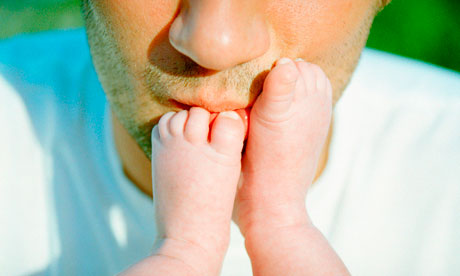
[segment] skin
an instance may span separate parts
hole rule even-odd
[[[155,171],[154,190],[154,202],[156,223],[158,231],[156,244],[160,245],[154,256],[170,256],[181,259],[195,271],[197,275],[218,275],[230,238],[230,224],[236,189],[241,168],[241,155],[244,137],[244,124],[236,112],[223,112],[209,125],[210,113],[203,108],[193,107],[190,111],[184,110],[178,113],[170,112],[162,117],[152,136],[154,151],[152,158],[154,165],[151,169]],[[181,248],[198,251],[193,254],[177,256],[172,250],[178,246],[167,246],[171,241],[185,243]],[[173,266],[169,271],[177,271]]]
[[[143,0],[133,1],[111,0],[83,0],[83,8],[91,50],[96,69],[115,116],[150,160],[151,154],[150,132],[161,116],[169,111],[176,111],[193,106],[200,106],[212,112],[250,107],[261,90],[264,78],[276,60],[282,57],[300,57],[321,67],[332,82],[334,103],[339,99],[351,76],[367,39],[370,26],[375,15],[383,4],[376,0],[314,0],[310,1],[298,0],[190,0],[186,1],[168,0]]]
[[[348,271],[325,239],[309,220],[305,208],[306,190],[311,183],[322,144],[325,140],[331,116],[331,86],[325,75],[318,66],[299,61],[295,63],[287,59],[281,59],[266,78],[262,94],[258,97],[250,114],[250,125],[244,161],[240,162],[244,136],[244,124],[236,112],[223,112],[210,124],[210,113],[204,109],[196,107],[176,113],[170,112],[163,116],[152,134],[154,169],[154,202],[157,224],[160,232],[157,237],[158,250],[129,269],[122,275],[218,275],[228,245],[231,214],[236,191],[247,199],[240,206],[258,207],[243,218],[239,227],[246,239],[246,248],[251,259],[254,275],[349,275]],[[244,183],[237,189],[241,165],[243,165]],[[254,208],[244,208],[246,214]]]
[[[213,112],[244,109],[252,106],[260,93],[266,77],[279,57],[302,58],[316,64],[325,72],[331,83],[333,105],[337,102],[350,79],[366,41],[373,18],[382,5],[381,1],[369,0],[296,1],[264,0],[245,1],[241,0],[136,1],[106,0],[83,2],[89,40],[96,69],[114,114],[114,129],[115,141],[126,173],[141,190],[151,195],[150,160],[152,156],[150,134],[160,117],[167,112],[199,106]],[[270,237],[275,236],[274,232],[266,233],[263,240],[257,241],[260,231],[251,235],[247,244],[248,254],[259,255],[254,251]],[[268,214],[258,214],[236,202],[237,218],[256,221]],[[318,175],[327,161],[328,142],[322,151]],[[315,241],[322,239],[314,230],[305,240]],[[291,214],[293,209],[279,216]],[[251,233],[253,228],[242,230]],[[304,228],[297,235],[305,234]],[[259,194],[255,191],[246,194]],[[289,243],[284,239],[281,244]]]
[[[112,0],[82,0],[82,4],[93,62],[113,112],[113,126],[116,145],[127,176],[145,193],[152,196],[150,168],[151,148],[150,136],[151,130],[161,116],[169,111],[177,111],[190,108],[179,103],[202,107],[215,112],[250,107],[261,90],[264,78],[275,61],[281,57],[300,57],[321,67],[329,78],[333,88],[333,106],[338,101],[350,78],[366,41],[373,18],[387,3],[376,0],[335,0],[331,1],[317,0],[312,1],[296,0],[254,0],[248,5],[247,1],[201,0],[190,1],[144,0],[132,1]],[[317,178],[326,164],[328,149],[330,134],[321,155]],[[217,15],[206,10],[219,10]],[[236,12],[244,8],[249,11],[243,13]],[[223,60],[218,64],[212,64],[216,60]]]

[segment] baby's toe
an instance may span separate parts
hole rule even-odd
[[[323,70],[317,65],[316,64],[312,64],[311,66],[313,71],[315,72],[316,80],[316,88],[318,92],[323,92],[326,90],[327,84],[327,77]]]
[[[254,108],[256,108],[258,114],[272,116],[277,114],[286,112],[290,107],[294,97],[294,93],[297,81],[300,74],[293,61],[286,58],[284,58],[279,60],[274,68],[267,76],[265,80],[262,93],[257,100]]]
[[[333,90],[332,85],[329,79],[327,79],[326,96],[328,99],[332,101],[333,94]]]
[[[184,135],[186,139],[192,143],[201,143],[206,142],[208,137],[209,131],[209,127],[210,113],[206,110],[202,108],[196,107],[192,107],[189,112],[188,120],[185,126],[185,130]]]
[[[158,130],[159,135],[161,139],[165,139],[169,137],[170,137],[169,126],[170,120],[172,116],[176,114],[176,112],[168,112],[161,117],[156,127]]]
[[[296,63],[297,67],[299,70],[304,81],[306,90],[305,91],[307,95],[311,95],[311,94],[316,92],[317,88],[317,78],[316,73],[313,67],[315,65],[306,62],[304,61],[297,61]]]
[[[312,95],[318,93],[325,95],[330,97],[331,91],[331,86],[329,80],[324,72],[318,65],[314,64],[307,63],[303,61],[296,62],[297,67],[301,73],[303,79],[305,83],[307,95]]]
[[[241,153],[243,145],[244,135],[244,125],[242,120],[236,112],[231,111],[229,112],[223,112],[218,115],[213,124],[211,132],[211,138],[210,145],[218,152],[227,155],[233,155],[237,153]]]
[[[318,65],[308,63],[301,61],[296,63],[299,69],[304,80],[305,86],[306,88],[303,93],[304,97],[307,101],[311,105],[315,106],[326,112],[325,118],[329,117],[332,104],[332,88],[329,80],[324,72]]]
[[[187,110],[183,110],[173,115],[169,121],[169,131],[172,136],[179,136],[183,134],[184,130],[185,123],[187,120],[188,116],[188,112]]]

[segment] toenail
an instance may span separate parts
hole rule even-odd
[[[306,61],[304,59],[299,57],[300,58],[296,58],[295,60],[296,62],[300,61],[304,61],[302,62]]]
[[[220,116],[223,116],[231,119],[238,120],[240,119],[240,117],[236,112],[232,111],[225,111],[227,112],[222,112],[221,111]]]
[[[282,58],[278,60],[278,64],[279,64],[281,65],[290,63],[292,61],[288,58],[284,58],[286,57]]]

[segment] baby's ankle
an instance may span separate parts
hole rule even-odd
[[[186,265],[198,275],[219,275],[222,264],[228,245],[217,245],[215,246],[198,244],[193,242],[179,239],[166,238],[156,242],[156,248],[152,255],[161,256],[174,259]]]
[[[256,235],[262,232],[275,232],[288,227],[310,227],[312,224],[306,210],[304,202],[298,203],[275,204],[268,206],[254,206],[246,208],[247,212],[246,214],[241,214],[244,219],[240,219],[238,222],[240,229],[244,237],[252,235]]]
[[[283,226],[259,227],[253,227],[246,232],[245,239],[245,247],[251,259],[256,258],[261,256],[261,252],[265,251],[267,255],[271,255],[276,256],[280,254],[288,254],[285,252],[290,252],[291,248],[295,247],[300,243],[304,243],[305,237],[309,233],[316,233],[318,231],[314,225],[309,223],[301,223]]]

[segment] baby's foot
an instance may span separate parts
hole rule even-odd
[[[184,110],[177,113],[171,112],[164,115],[152,133],[153,154],[152,165],[154,179],[153,188],[154,200],[157,222],[160,234],[158,239],[168,239],[185,241],[199,246],[209,253],[216,254],[216,250],[226,248],[229,237],[229,228],[238,179],[240,175],[241,165],[241,156],[244,134],[244,127],[241,118],[234,112],[219,113],[210,129],[209,123],[210,113],[202,108],[193,107],[188,111]]]
[[[306,191],[314,178],[319,157],[326,138],[331,118],[331,95],[332,91],[330,83],[323,71],[318,66],[301,61],[294,62],[289,59],[280,59],[265,80],[263,91],[256,101],[250,114],[249,131],[247,143],[242,165],[243,180],[236,199],[237,207],[236,219],[244,233],[246,227],[259,221],[267,224],[269,220],[277,224],[283,224],[294,223],[297,215],[304,216]]]

